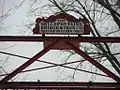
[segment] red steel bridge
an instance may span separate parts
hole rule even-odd
[[[3,42],[3,41],[10,42],[12,41],[17,42],[44,42],[44,49],[31,58],[26,57],[22,56],[18,56],[21,57],[25,58],[30,59],[23,64],[10,73],[5,75],[5,76],[0,82],[0,89],[20,89],[26,89],[24,90],[33,89],[40,89],[38,90],[47,89],[62,89],[69,90],[67,89],[74,90],[120,90],[120,76],[118,76],[111,71],[106,68],[102,65],[96,61],[91,57],[81,50],[79,48],[77,44],[80,42],[87,42],[92,43],[90,42],[96,43],[94,42],[101,43],[120,43],[120,37],[58,37],[46,36],[48,37],[40,36],[0,36],[0,41]],[[50,50],[52,49],[56,49],[60,50],[65,49],[71,49],[73,50],[77,53],[83,57],[92,64],[98,68],[105,73],[107,77],[112,78],[115,82],[106,83],[104,82],[12,82],[8,81],[10,80],[19,73],[23,72],[27,72],[23,70],[28,67],[30,65],[36,61],[38,61],[38,59]],[[75,61],[73,62],[62,64],[57,64],[49,62],[44,62],[52,65],[51,67],[59,66],[67,68],[74,69],[74,68],[66,66],[64,65],[69,64],[71,64],[79,61]],[[9,55],[13,55],[12,54],[4,52],[1,52]],[[86,71],[86,72],[91,73],[90,71]],[[99,75],[101,75],[98,73],[94,73]],[[49,67],[43,67],[46,68],[51,68]],[[59,44],[59,48],[58,46]],[[43,69],[42,67],[41,69]],[[1,74],[0,76],[2,76]],[[64,46],[66,47],[63,47]]]

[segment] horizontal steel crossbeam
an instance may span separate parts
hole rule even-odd
[[[66,89],[75,88],[75,89],[78,88],[84,90],[84,89],[86,90],[86,88],[90,88],[87,90],[96,90],[94,89],[101,90],[109,90],[107,89],[111,90],[115,90],[120,89],[120,83],[96,83],[98,82],[94,83],[88,82],[90,83],[82,82],[6,82],[4,83],[0,83],[0,89],[51,89],[49,88],[54,89],[56,88],[57,89],[63,88],[61,89],[66,88]]]
[[[38,54],[29,60],[29,62],[26,62],[26,63],[22,65],[18,68],[3,79],[1,80],[0,85],[0,89],[48,89],[52,88],[51,89],[55,88],[59,89],[64,88],[68,89],[72,88],[77,89],[75,88],[82,90],[105,90],[107,89],[112,90],[116,90],[120,89],[120,83],[94,83],[88,82],[90,83],[78,82],[6,82],[9,80],[19,73],[20,72],[25,68],[35,61],[41,56],[51,49],[54,44],[52,44],[46,49],[44,49],[40,55]],[[43,42],[47,40],[47,41],[51,41],[55,42],[57,39],[57,41],[60,40],[75,40],[81,42],[98,42],[115,43],[120,43],[120,37],[50,37],[34,36],[0,36],[0,41],[19,41],[24,42],[22,41],[27,42]],[[88,56],[87,56],[79,50],[70,43],[68,43],[69,45],[74,47],[74,49],[72,50],[74,50],[81,55],[81,52],[83,57],[84,56],[86,59],[90,60],[94,60],[92,59]],[[117,81],[120,78],[118,76],[118,79],[116,78],[117,76],[113,77],[115,76],[111,73],[109,72],[107,72],[107,74]],[[94,62],[93,63],[94,65],[98,65]],[[104,69],[106,68],[102,68]],[[102,70],[104,71],[106,70]]]
[[[72,40],[78,40],[80,42],[101,42],[116,43],[120,43],[120,37],[49,37],[35,36],[0,36],[0,41],[21,41],[36,42],[43,42],[45,40],[50,40],[51,41],[56,40],[60,39],[58,40],[64,40],[62,39],[66,40],[64,39],[69,40],[67,39]]]

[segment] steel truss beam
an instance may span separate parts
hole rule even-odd
[[[7,88],[14,89],[30,89],[49,88],[79,88],[84,90],[84,89],[86,90],[86,88],[90,90],[94,90],[96,89],[100,90],[104,90],[108,88],[110,90],[116,90],[116,88],[120,88],[120,87],[118,87],[120,84],[120,77],[117,76],[112,72],[99,63],[82,51],[80,49],[70,42],[70,40],[76,40],[80,42],[99,42],[116,43],[120,43],[120,37],[50,37],[34,36],[0,36],[0,41],[21,41],[40,42],[44,42],[45,40],[54,42],[52,43],[46,47],[40,52],[34,56],[26,62],[11,73],[0,81],[0,88],[3,89],[9,89]],[[84,83],[78,84],[77,82],[72,84],[66,83],[60,83],[54,82],[49,83],[49,85],[44,85],[40,82],[33,83],[31,82],[25,83],[27,82],[7,82],[11,79],[16,75],[21,72],[22,72],[22,70],[26,68],[34,62],[39,58],[46,53],[51,49],[56,46],[56,45],[59,40],[63,40],[63,39],[65,40],[67,45],[71,47],[75,52],[82,56],[92,64],[99,68],[101,70],[105,73],[110,77],[116,81],[118,86],[107,86],[104,82],[102,85],[104,86],[95,86],[97,85],[96,83],[94,87],[94,84],[90,83],[86,84]],[[53,85],[51,85],[51,83],[55,84]],[[114,83],[110,84],[113,85],[113,84]],[[33,84],[30,84],[31,83]]]
[[[101,70],[105,73],[110,77],[115,80],[115,81],[120,82],[120,77],[119,77],[109,70],[99,63],[92,58],[81,50],[68,41],[69,44],[74,47],[73,50],[77,53],[82,56],[92,64]]]
[[[80,42],[101,42],[116,43],[120,43],[120,37],[49,37],[35,36],[0,36],[0,41],[24,41],[28,42],[26,41],[31,42],[42,42],[46,40],[51,40],[49,41],[58,40],[66,40],[64,39],[69,40],[67,39],[72,40],[78,40]]]
[[[34,62],[39,58],[49,51],[51,49],[52,45],[53,45],[57,42],[56,41],[50,45],[42,50],[42,51],[37,54],[30,59],[19,67],[11,73],[1,80],[0,83],[6,82],[11,79],[16,75],[21,72],[22,72],[22,70],[26,68]]]
[[[80,62],[84,62],[86,60],[77,60],[76,62],[76,60],[72,62],[65,63],[61,64],[58,64],[51,62],[39,60],[36,60],[36,61],[48,64],[52,64],[50,66],[46,66],[38,68],[31,69],[20,72],[22,73],[32,71],[38,70],[42,70],[45,69],[59,66],[62,67],[75,70],[80,71],[87,72],[85,73],[90,73],[102,76],[106,77],[110,77],[109,76],[102,74],[97,73],[85,70],[77,68],[66,66],[67,65]],[[0,53],[8,55],[13,56],[19,57],[25,59],[29,59],[31,58],[19,55],[6,52],[0,51]],[[1,74],[0,76],[5,76],[9,74],[9,73],[5,74]],[[94,58],[93,57],[93,59],[94,59]]]
[[[0,83],[0,87],[1,85],[0,89],[66,89],[64,88],[69,89],[73,89],[77,90],[75,89],[82,90],[117,90],[117,89],[119,90],[120,88],[120,84],[118,83],[97,83],[99,82],[94,83],[88,82],[90,83],[82,82],[7,82],[3,83]]]
[[[109,77],[109,76],[102,74],[97,73],[85,70],[77,68],[66,66],[66,65],[80,62],[80,60],[78,61],[70,62],[62,64],[51,63],[51,62],[49,63],[53,64],[49,66],[46,66],[38,68],[31,69],[27,70],[21,71],[21,73],[34,71],[39,70],[41,70],[55,67],[59,66],[62,67],[74,70],[78,71],[82,71],[83,72],[95,74],[100,76]],[[9,73],[5,74],[1,74],[0,76],[5,76],[11,74]],[[48,64],[48,63],[47,62],[47,64]]]
[[[44,54],[47,52],[59,42],[54,41],[52,44],[48,45],[49,46],[45,48],[39,53],[33,57],[25,63],[19,67],[7,76],[3,79],[2,78],[1,82],[6,82],[11,79],[16,75],[26,68],[35,61],[39,58]],[[66,45],[67,43],[71,48],[72,46],[74,51],[82,56],[92,64],[94,65],[105,73],[110,77],[115,80],[115,81],[120,82],[120,78],[109,70],[102,65],[100,64],[92,58],[86,54],[73,44],[69,41],[66,41]]]

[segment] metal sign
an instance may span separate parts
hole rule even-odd
[[[80,21],[81,22],[70,22],[65,19],[58,19],[54,22],[45,22],[43,21],[39,23],[39,27],[40,33],[53,34],[83,34],[84,32],[84,23]]]
[[[82,19],[80,18],[78,19],[71,15],[64,13],[60,13],[60,14],[48,16],[50,17],[46,18],[42,17],[44,18],[37,18],[36,21],[36,26],[33,30],[33,33],[36,34],[66,34],[73,35],[86,34],[90,34],[91,29],[89,23],[89,21],[88,20],[84,18]]]

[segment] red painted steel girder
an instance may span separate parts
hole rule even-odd
[[[106,89],[113,90],[117,90],[117,89],[119,90],[120,88],[120,83],[104,83],[106,82],[102,83],[104,82],[100,83],[98,82],[94,83],[90,82],[89,83],[83,82],[7,82],[3,83],[0,83],[0,89],[51,89],[49,88],[54,89],[56,88],[57,89],[63,88],[61,89],[65,88],[68,89],[73,88],[77,89],[78,87],[78,89],[87,90],[85,89],[90,90],[97,90],[95,89],[100,90],[108,90]]]
[[[67,39],[72,40],[78,40],[80,42],[101,42],[116,43],[120,43],[120,37],[49,37],[35,36],[0,36],[0,41],[21,41],[36,42],[43,42],[45,40],[51,40],[49,41],[58,40],[64,40],[62,39],[66,40],[64,39],[69,40]]]
[[[113,42],[111,43],[115,42],[119,42],[120,44],[120,37],[96,37],[98,38],[94,37],[50,37],[34,36],[0,36],[0,41],[37,41],[52,40],[50,41],[63,39],[70,40],[79,40],[81,42]],[[36,57],[35,55],[33,58],[32,58],[27,62],[18,68],[2,80],[1,79],[0,87],[1,87],[5,88],[3,86],[4,86],[3,84],[5,84],[5,87],[8,86],[6,87],[9,87],[7,88],[13,87],[13,89],[15,88],[21,88],[22,86],[20,87],[19,85],[17,86],[13,85],[9,86],[10,84],[7,86],[7,84],[6,80],[7,81],[9,80],[13,77],[20,72],[25,68],[35,61],[35,59],[37,59],[38,58],[44,54],[49,50],[50,50],[51,46],[49,46],[48,49],[44,49],[40,55],[38,53],[37,58]],[[89,87],[88,85],[87,89],[88,87],[92,89],[90,90],[94,90],[96,88],[99,90],[102,90],[108,88],[112,90],[116,90],[116,88],[114,87],[100,87],[102,86],[97,87]],[[119,82],[119,77],[113,76],[115,75],[105,70],[105,68],[101,67],[103,68],[102,72],[103,71],[107,72],[107,74],[117,81]],[[24,86],[23,89],[28,88],[41,88],[41,86],[36,86],[30,87],[32,86]],[[71,45],[75,48],[72,50],[74,50],[81,55],[81,51],[79,50],[77,50],[79,49],[73,46],[75,45]],[[94,60],[92,59],[88,56],[86,56],[83,52],[82,55],[83,56],[90,61],[90,60]],[[98,65],[94,62],[90,62],[94,65],[98,67],[100,65]],[[71,87],[69,86],[66,87],[66,84],[65,87],[64,87],[62,85],[61,88],[63,87],[63,88],[67,88]],[[77,87],[83,89],[87,88],[82,86],[80,86],[82,87]],[[60,87],[59,85],[56,88]],[[49,85],[48,88],[50,88]],[[50,87],[53,88],[53,86]],[[120,86],[120,83],[119,84]]]
[[[43,51],[42,51],[33,57],[25,63],[11,73],[0,81],[1,83],[6,82],[22,71],[24,69],[35,61],[41,56],[44,54],[53,47],[57,44],[59,43],[54,40],[54,45],[52,42],[49,46],[48,44],[48,47],[44,48]],[[82,56],[86,59],[91,63],[97,67],[109,76],[115,80],[115,81],[120,82],[120,78],[110,71],[100,64],[96,62],[96,61],[86,54],[80,50],[79,49],[78,47],[74,46],[75,45],[70,42],[69,41],[68,39],[68,45],[73,47],[73,50]],[[59,41],[58,39],[57,41]]]
[[[21,72],[22,72],[22,70],[26,68],[34,62],[39,58],[49,51],[51,48],[51,46],[55,44],[56,42],[57,41],[53,42],[52,44],[45,48],[34,56],[23,64],[16,69],[4,78],[0,81],[0,83],[6,82],[13,78],[14,76]]]
[[[120,83],[120,77],[119,77],[105,67],[96,61],[88,55],[81,50],[75,46],[70,42],[68,42],[70,45],[74,47],[73,50],[77,53],[83,57],[92,64],[101,70],[105,73],[110,77],[116,81]]]

